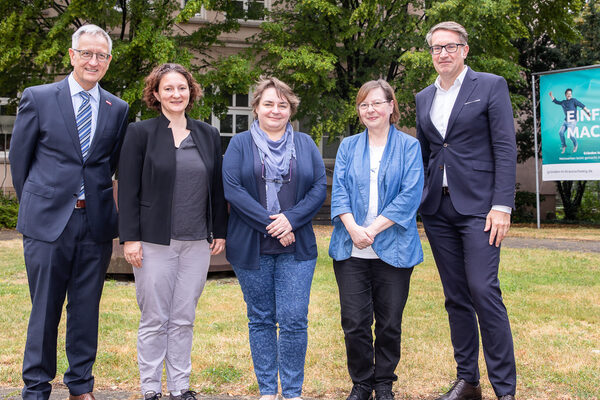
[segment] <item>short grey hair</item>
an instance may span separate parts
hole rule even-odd
[[[437,24],[430,29],[426,36],[426,40],[429,46],[431,46],[431,41],[433,33],[438,30],[446,30],[458,33],[461,42],[468,46],[468,34],[465,28],[461,25],[453,21],[446,21]]]
[[[72,36],[72,49],[78,49],[79,41],[80,37],[84,34],[99,36],[103,37],[107,41],[108,45],[108,53],[110,54],[112,50],[112,40],[106,31],[96,25],[91,24],[87,24],[80,27]]]

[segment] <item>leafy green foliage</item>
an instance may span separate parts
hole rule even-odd
[[[156,65],[167,62],[179,63],[191,69],[200,81],[220,86],[214,79],[221,79],[224,75],[212,74],[203,78],[201,74],[219,65],[219,60],[215,59],[211,50],[216,45],[220,44],[219,35],[239,29],[238,18],[227,18],[228,12],[233,12],[233,2],[222,0],[190,0],[181,12],[181,2],[177,0],[107,0],[91,1],[75,0],[68,2],[57,0],[3,0],[0,4],[0,94],[15,99],[24,88],[32,85],[51,82],[59,76],[69,73],[71,68],[67,50],[71,45],[71,35],[80,26],[86,23],[93,23],[107,30],[113,39],[112,62],[101,84],[106,89],[118,95],[130,104],[132,120],[139,114],[143,118],[154,116],[154,112],[145,108],[141,101],[145,78]],[[184,25],[202,8],[223,11],[222,18],[209,24]],[[218,97],[205,99],[192,110],[192,116],[207,118],[213,105],[222,112],[225,108]],[[247,90],[250,81],[238,79],[239,84]],[[245,61],[237,65],[233,59],[229,64],[238,68],[247,65]]]
[[[18,211],[18,201],[14,198],[10,197],[0,194],[0,228],[15,228],[17,223]]]

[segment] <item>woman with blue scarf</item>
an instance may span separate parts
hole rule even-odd
[[[330,242],[329,254],[332,258],[339,290],[342,326],[345,336],[348,370],[354,386],[347,400],[371,400],[375,390],[375,400],[393,400],[392,384],[398,379],[394,372],[400,359],[401,321],[409,290],[410,277],[414,266],[424,259],[417,230],[416,215],[423,189],[423,167],[419,141],[394,127],[400,115],[393,89],[385,80],[365,82],[357,94],[356,107],[359,117],[366,130],[343,140],[337,153],[332,188],[331,214],[334,227]],[[375,322],[375,342],[372,333],[373,319]]]
[[[275,400],[278,393],[278,374],[281,382],[281,392],[284,398],[299,400],[302,390],[307,339],[308,309],[310,290],[317,257],[317,247],[311,221],[322,205],[326,196],[326,178],[324,165],[318,149],[310,136],[293,130],[290,120],[297,110],[300,101],[288,85],[275,78],[267,78],[258,82],[251,104],[256,118],[249,130],[233,137],[226,151],[223,162],[223,179],[225,195],[231,206],[226,249],[227,258],[237,275],[247,307],[250,345],[254,367],[262,400]]]

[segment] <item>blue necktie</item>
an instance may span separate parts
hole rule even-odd
[[[92,115],[92,111],[90,101],[91,95],[87,92],[83,91],[79,93],[84,102],[80,106],[77,114],[76,121],[83,158],[84,162],[87,158],[89,148],[90,146]],[[82,181],[79,196],[81,197],[84,193],[84,183],[82,178]]]

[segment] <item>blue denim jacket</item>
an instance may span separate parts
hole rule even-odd
[[[382,215],[396,223],[377,235],[371,247],[382,261],[396,267],[410,268],[423,261],[423,254],[416,224],[416,215],[422,195],[424,177],[420,143],[414,138],[392,126],[389,133],[380,166],[378,180],[378,215]],[[334,227],[330,242],[329,255],[336,260],[343,260],[351,257],[352,247],[351,237],[339,217],[340,214],[352,213],[357,224],[362,225],[367,214],[369,198],[369,167],[370,163],[369,154],[368,134],[366,130],[362,133],[343,139],[337,153],[332,187],[331,216]]]

